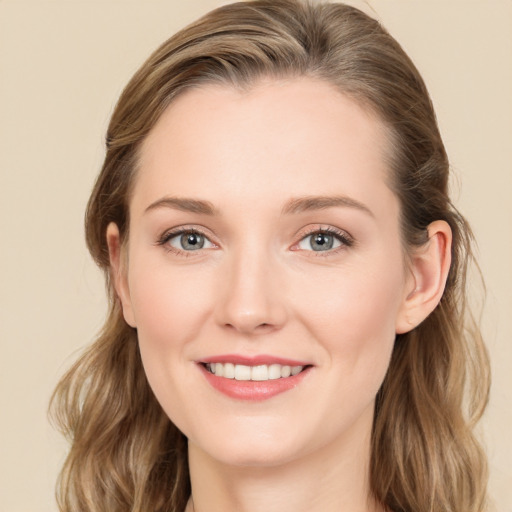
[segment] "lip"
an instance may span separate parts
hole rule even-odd
[[[312,368],[311,363],[267,355],[249,356],[244,356],[231,354],[215,356],[203,359],[197,362],[198,367],[209,384],[217,391],[231,398],[246,401],[263,401],[285,392],[292,390],[297,387],[310,372]],[[205,364],[216,362],[237,364],[250,366],[278,364],[292,366],[305,366],[302,372],[293,376],[273,380],[261,381],[242,381],[216,376],[206,369]]]
[[[234,354],[226,354],[224,355],[219,355],[205,358],[198,361],[200,363],[229,363],[249,366],[266,365],[276,364],[292,366],[311,366],[311,362],[290,359],[263,354],[252,356],[246,356]]]

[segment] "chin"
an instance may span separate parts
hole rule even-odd
[[[238,436],[232,430],[228,436],[226,429],[216,443],[212,434],[203,442],[190,441],[193,448],[205,453],[211,458],[225,465],[240,467],[273,467],[285,464],[301,456],[305,450],[303,444],[296,440],[291,439],[289,435],[284,438],[282,434],[274,433],[262,434],[260,430],[258,434],[246,436],[247,432]]]
[[[255,447],[246,447],[243,449],[234,449],[217,453],[209,453],[210,457],[215,458],[217,461],[229,466],[239,467],[266,468],[282,466],[296,459],[298,454],[291,451],[289,452],[275,447],[266,449]]]

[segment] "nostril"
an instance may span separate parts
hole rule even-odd
[[[279,327],[269,322],[262,322],[262,323],[246,321],[240,321],[238,322],[231,322],[225,323],[225,328],[232,329],[238,332],[248,334],[258,334],[268,333]]]

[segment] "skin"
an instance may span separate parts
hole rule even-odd
[[[122,250],[116,225],[110,224],[107,234],[114,280],[127,323],[137,328],[143,364],[151,387],[168,416],[188,436],[192,497],[187,509],[198,512],[321,511],[365,512],[383,510],[369,498],[368,472],[370,438],[375,397],[387,370],[396,333],[409,331],[432,311],[441,298],[450,262],[450,229],[442,220],[429,225],[429,243],[405,257],[400,234],[398,200],[387,185],[388,171],[384,162],[388,146],[384,125],[327,83],[305,78],[279,81],[262,81],[243,93],[228,86],[208,85],[184,93],[167,109],[142,145],[139,169],[130,203],[130,238]],[[196,362],[220,354],[265,354],[309,362],[313,366],[297,387],[266,400],[251,403],[227,397],[210,386]],[[162,242],[169,230],[180,227],[197,229],[206,236],[204,249],[185,251],[178,236]],[[331,250],[313,251],[310,234],[333,229],[343,237]],[[215,212],[187,211],[161,199],[189,198],[207,202]],[[310,196],[345,198],[335,204],[309,204],[310,208],[292,209],[290,201]]]

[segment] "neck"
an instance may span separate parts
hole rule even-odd
[[[370,497],[369,478],[370,438],[370,429],[364,429],[347,438],[338,440],[313,453],[298,459],[274,466],[266,467],[233,466],[214,459],[193,443],[189,441],[189,460],[192,490],[192,497],[185,512],[374,512],[383,512],[382,508]]]

